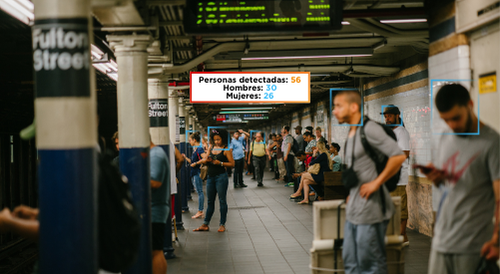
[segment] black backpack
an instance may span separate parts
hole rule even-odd
[[[112,162],[113,158],[108,151],[99,157],[98,213],[99,255],[99,267],[107,271],[114,272],[121,272],[125,270],[135,262],[138,252],[140,241],[140,224],[138,214],[131,195],[127,179]]]
[[[361,142],[365,151],[368,155],[375,163],[378,175],[384,170],[388,160],[387,156],[380,153],[376,153],[375,151],[369,143],[367,139],[364,131],[364,127],[370,119],[365,116],[363,125],[360,129],[360,136]],[[384,184],[389,192],[396,190],[401,174],[401,166],[396,174],[387,180]],[[393,140],[397,141],[396,136],[392,129],[384,125],[377,122],[373,121],[382,127],[388,136],[390,136]],[[381,196],[382,206],[382,210],[385,215],[386,210],[385,205],[385,195],[383,191],[379,191]]]
[[[297,153],[300,149],[298,143],[296,139],[292,137],[293,141],[293,143],[291,149],[294,154],[298,154]]]
[[[380,153],[376,153],[372,146],[369,143],[367,139],[364,131],[364,127],[370,119],[365,116],[363,125],[360,129],[360,136],[361,142],[365,151],[368,155],[375,163],[378,174],[380,174],[384,169],[388,161],[388,157]],[[386,181],[384,185],[385,185],[389,192],[393,192],[397,187],[401,174],[401,166],[396,174]],[[383,128],[386,134],[394,140],[398,141],[394,132],[391,128],[377,122],[373,121],[379,125]]]

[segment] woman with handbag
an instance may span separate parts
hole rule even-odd
[[[319,196],[323,196],[323,185],[324,177],[323,173],[326,171],[331,171],[330,167],[332,164],[329,152],[324,142],[321,141],[317,143],[317,147],[313,151],[313,158],[310,163],[307,172],[302,175],[300,184],[298,190],[293,194],[290,197],[294,199],[299,197],[303,194],[304,199],[297,204],[309,204],[309,185],[318,185],[318,187],[315,187]]]
[[[199,163],[203,158],[205,152],[203,148],[200,144],[200,132],[195,132],[189,136],[188,141],[193,148],[197,148],[193,152],[191,158],[187,158],[185,154],[182,154],[187,162],[191,164],[191,173],[190,171],[191,180],[197,192],[199,204],[198,211],[195,215],[192,216],[193,219],[199,218],[203,218],[204,200],[203,185],[203,181],[201,177],[201,170],[204,166]]]
[[[217,195],[219,196],[220,220],[220,224],[218,232],[224,232],[228,208],[226,200],[228,185],[228,176],[226,172],[227,167],[231,168],[234,167],[234,161],[231,149],[228,149],[228,134],[226,130],[222,129],[212,129],[210,133],[210,146],[208,152],[198,163],[208,165],[208,170],[207,171],[208,175],[206,187],[207,195],[207,209],[204,223],[198,228],[192,231],[209,231],[209,224],[215,209],[215,199]]]

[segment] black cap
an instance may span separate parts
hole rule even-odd
[[[312,126],[308,126],[304,128],[306,129],[306,130],[312,133],[313,131],[313,127]]]
[[[393,105],[390,105],[384,108],[384,112],[380,114],[393,114],[397,115],[400,114],[400,111],[398,107]]]

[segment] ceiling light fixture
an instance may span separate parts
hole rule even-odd
[[[380,23],[386,24],[390,24],[407,23],[423,23],[427,22],[427,19],[423,19],[424,18],[420,19],[403,19],[385,20],[380,20]]]
[[[344,25],[350,25],[350,23],[346,21],[342,21],[341,24]]]
[[[34,4],[27,0],[0,0],[0,8],[7,13],[19,20],[27,25],[31,25],[34,20]]]

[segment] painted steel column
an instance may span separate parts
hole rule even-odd
[[[168,192],[169,197],[172,194],[172,189],[175,194],[177,188],[176,179],[172,180],[172,173],[175,179],[175,159],[174,154],[170,155],[170,142],[169,121],[168,98],[168,79],[155,78],[153,79],[148,79],[149,114],[150,124],[150,133],[151,139],[154,144],[163,148],[165,152],[169,157],[170,169],[170,186]],[[168,213],[167,222],[165,227],[164,250],[166,258],[175,258],[174,249],[172,245],[172,218],[171,209],[172,211],[171,198],[168,199]]]
[[[34,0],[35,23],[32,28],[35,90],[36,144],[38,149],[39,161],[38,173],[40,221],[39,236],[39,248],[40,252],[39,273],[45,274],[62,273],[97,273],[98,268],[97,251],[97,135],[95,78],[90,59],[90,42],[92,38],[89,0]]]
[[[122,172],[128,179],[134,202],[138,208],[141,224],[141,242],[137,260],[132,267],[123,273],[152,273],[151,215],[151,199],[149,153],[150,145],[148,109],[148,93],[147,48],[152,41],[151,36],[147,35],[125,35],[121,36],[109,35],[107,39],[114,50],[117,60],[119,75],[117,85],[118,117],[118,124],[120,152],[119,156],[120,168]]]
[[[187,155],[186,134],[186,116],[184,100],[181,96],[178,100],[179,104],[178,103],[178,108],[179,134],[179,138],[180,142],[179,147],[180,152]],[[180,182],[181,192],[182,212],[186,212],[189,211],[188,200],[188,193],[190,193],[189,184],[190,183],[188,174],[187,173],[187,166],[188,164],[186,160],[181,168],[179,182]]]
[[[168,104],[169,106],[169,124],[174,125],[169,128],[171,144],[171,148],[173,148],[172,144],[179,149],[180,140],[178,123],[178,96],[176,90],[169,90]],[[175,218],[176,222],[176,226],[178,230],[184,230],[182,219],[181,192],[180,181],[179,174],[174,166],[175,173],[172,174],[171,180],[175,181],[179,181],[176,185],[176,191],[171,193],[176,195],[174,195],[175,202],[174,205]],[[171,165],[172,167],[172,163],[176,164],[176,162],[172,160]],[[171,150],[171,154],[175,151]]]

